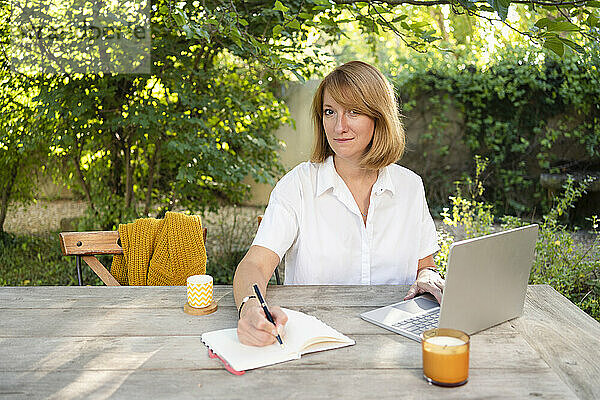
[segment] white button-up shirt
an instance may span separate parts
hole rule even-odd
[[[350,191],[335,169],[331,155],[324,163],[303,162],[285,175],[274,188],[253,244],[270,249],[282,259],[285,254],[285,284],[412,284],[416,278],[418,260],[439,251],[435,226],[427,206],[424,189],[421,178],[413,172],[394,163],[380,170],[371,192],[367,221],[365,227],[361,213]]]

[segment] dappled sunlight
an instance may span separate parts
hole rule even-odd
[[[403,339],[397,340],[401,337],[393,337],[393,340],[384,340],[375,350],[372,355],[372,359],[377,360],[387,360],[394,365],[405,365],[410,358],[411,349],[408,347],[413,345],[413,341],[409,342]]]
[[[109,310],[98,319],[96,312],[85,319],[77,320],[77,327],[70,328],[74,335],[95,335],[78,338],[73,338],[57,345],[49,354],[33,365],[33,369],[37,373],[29,378],[39,381],[57,371],[73,370],[82,372],[73,381],[54,394],[51,398],[66,399],[85,397],[92,395],[102,397],[107,397],[114,393],[127,378],[131,374],[161,349],[162,345],[150,351],[141,351],[122,338],[109,336],[118,334],[119,325],[128,320],[127,316],[131,313],[131,309]],[[142,304],[146,301],[142,298],[136,298],[130,303],[135,304]]]
[[[92,395],[99,398],[105,398],[114,394],[132,373],[155,354],[159,349],[145,353],[127,353],[119,352],[107,353],[99,355],[82,368],[85,370],[79,375],[68,385],[48,398],[55,399],[67,400],[77,398],[88,397]],[[94,368],[95,365],[113,365],[119,368],[114,370],[86,370],[86,368]]]
[[[94,338],[85,339],[83,338],[79,341],[68,341],[60,345],[36,364],[34,364],[33,369],[37,371],[36,376],[38,379],[42,379],[48,374],[56,370],[63,369],[68,365],[84,354],[84,350],[90,341],[95,340]]]

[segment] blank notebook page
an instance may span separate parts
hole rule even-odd
[[[303,313],[287,309],[283,309],[288,316],[288,321],[285,327],[285,331],[281,338],[286,346],[282,349],[278,343],[263,347],[248,346],[240,343],[237,336],[237,329],[226,329],[202,334],[202,341],[219,356],[227,361],[235,370],[242,371],[300,358],[301,354],[352,345],[354,341],[325,324],[316,318]]]

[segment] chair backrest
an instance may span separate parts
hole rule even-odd
[[[88,232],[63,232],[59,233],[62,254],[66,256],[76,256],[76,266],[79,285],[83,285],[81,271],[81,260],[85,261],[86,263],[107,286],[121,286],[114,277],[102,264],[96,257],[98,255],[114,255],[123,254],[118,231],[90,231]],[[206,244],[207,233],[207,229],[203,227],[203,239]]]
[[[112,255],[123,254],[123,250],[120,244],[119,235],[118,231],[92,231],[88,232],[62,232],[59,234],[62,253],[67,256],[80,255],[99,255],[103,254]]]

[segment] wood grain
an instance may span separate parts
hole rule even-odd
[[[40,302],[45,303],[45,308],[62,308],[68,305],[74,308],[94,308],[103,307],[138,308],[177,307],[181,305],[181,295],[185,296],[186,290],[185,286],[175,287],[128,287],[127,291],[118,288],[95,286],[74,287],[44,286],[40,287],[4,287],[0,292],[0,308],[26,308],[39,306]],[[307,306],[312,307],[345,305],[346,306],[380,307],[402,299],[408,291],[409,285],[347,286],[283,286],[273,285],[268,288],[266,296],[269,305],[279,305],[285,307]],[[220,306],[235,306],[231,287],[215,285],[214,296],[218,301]],[[211,274],[210,266],[206,273]]]
[[[581,399],[600,399],[600,324],[551,287],[546,285],[537,287],[531,292],[527,293],[525,311],[522,318],[514,320],[513,324],[525,339],[574,391]]]
[[[522,372],[518,369],[508,370],[473,370],[467,384],[458,388],[449,389],[429,385],[423,380],[421,368],[409,369],[372,370],[359,368],[339,369],[296,369],[288,373],[270,367],[248,372],[242,376],[234,376],[222,369],[210,370],[201,369],[161,370],[136,370],[125,371],[118,369],[103,371],[9,372],[0,375],[1,392],[15,399],[25,399],[106,398],[110,397],[128,399],[235,399],[246,400],[254,398],[275,399],[442,399],[521,399],[526,398],[568,400],[577,398],[549,369],[541,372]],[[142,365],[145,361],[144,354],[135,362]]]
[[[119,254],[123,254],[123,250],[119,242],[119,235],[118,231],[90,231],[86,232],[63,232],[59,233],[62,254],[67,256],[80,255]],[[203,228],[203,238],[205,243],[207,236],[207,228]]]
[[[50,337],[42,341],[34,337],[6,338],[2,340],[5,351],[2,358],[11,362],[0,365],[0,372],[21,371],[49,371],[114,370],[116,364],[121,370],[142,369],[148,370],[165,369],[220,369],[220,365],[207,356],[207,349],[200,340],[201,331],[195,335],[176,336]],[[421,368],[421,348],[419,343],[397,335],[352,335],[356,345],[329,352],[313,353],[302,356],[300,360],[269,367],[274,370],[363,368],[372,369]],[[470,365],[471,369],[514,369],[518,366],[521,371],[533,371],[550,369],[537,353],[514,331],[512,334],[494,335],[475,335],[472,341]],[[136,365],[131,362],[141,354],[152,355],[141,365]]]
[[[202,316],[214,313],[217,309],[218,307],[218,303],[214,301],[206,307],[198,308],[190,306],[188,302],[185,303],[183,307],[184,312],[190,315],[198,316]]]
[[[269,287],[267,294],[270,304],[278,304],[313,315],[354,339],[357,345],[331,351],[305,355],[301,359],[248,372],[240,378],[227,373],[218,361],[209,358],[200,338],[202,332],[237,326],[237,315],[230,286],[214,286],[214,297],[220,306],[215,313],[199,318],[182,312],[186,299],[186,287],[0,287],[0,341],[3,351],[0,367],[0,396],[14,399],[107,397],[126,398],[207,398],[216,399],[281,398],[365,399],[369,398],[450,399],[501,398],[509,399],[531,397],[552,399],[597,398],[600,325],[547,285],[529,287],[523,316],[471,336],[470,380],[463,388],[447,389],[428,385],[422,378],[420,344],[366,322],[359,318],[359,313],[402,299],[408,286],[343,286]]]
[[[92,231],[88,232],[63,232],[59,234],[62,253],[67,256],[78,255],[116,254],[123,254],[123,249],[118,243],[119,235],[118,231]]]
[[[107,286],[120,286],[119,282],[115,278],[102,264],[95,256],[82,256],[82,258],[86,263]]]

